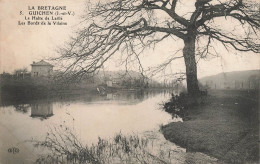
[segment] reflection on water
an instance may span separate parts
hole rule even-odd
[[[158,94],[158,92],[139,91],[135,91],[137,92],[124,92],[110,93],[106,94],[106,100],[116,100],[127,101],[129,103],[137,103],[142,101],[150,97],[152,97]]]
[[[65,124],[73,128],[78,132],[78,136],[82,141],[83,143],[90,144],[97,141],[99,136],[105,139],[112,137],[117,133],[121,132],[125,134],[129,134],[135,132],[141,132],[158,128],[160,124],[167,122],[171,119],[171,116],[163,111],[157,110],[161,102],[169,97],[169,91],[132,91],[131,92],[125,91],[108,94],[105,96],[100,96],[97,94],[87,95],[89,94],[73,95],[61,95],[57,98],[44,100],[24,100],[22,104],[15,104],[18,102],[15,102],[11,105],[0,107],[0,163],[32,163],[38,156],[35,154],[41,154],[41,152],[37,152],[33,146],[27,142],[23,142],[32,138],[43,139],[46,135],[50,126],[59,126]],[[7,150],[11,147],[16,147],[20,149],[19,153],[15,155],[15,159]],[[8,105],[4,101],[2,104]]]
[[[14,105],[14,107],[17,112],[26,113],[28,112],[30,105],[26,104],[22,104],[18,105]]]
[[[53,115],[53,104],[51,102],[47,101],[43,103],[39,103],[31,104],[31,117],[38,117],[45,118],[49,117]]]
[[[139,134],[150,131],[154,134],[154,130],[158,130],[160,125],[173,121],[171,115],[161,110],[157,110],[162,102],[169,100],[172,91],[156,91],[122,92],[112,93],[105,96],[93,95],[78,95],[62,96],[58,99],[52,99],[37,101],[31,101],[24,104],[6,106],[0,108],[0,163],[31,163],[43,152],[37,152],[35,148],[29,143],[24,141],[34,138],[41,140],[46,136],[50,126],[69,126],[73,129],[78,132],[77,137],[85,144],[97,143],[98,137],[106,139],[114,137],[115,134],[120,132],[125,135],[135,133],[139,133]],[[20,152],[14,156],[6,151],[11,147],[16,147],[20,149]],[[181,156],[185,156],[185,152],[180,151]],[[37,119],[36,116],[40,118],[49,118],[47,119]],[[164,140],[164,138],[159,137],[158,141],[160,140]],[[184,158],[179,159],[184,160]]]

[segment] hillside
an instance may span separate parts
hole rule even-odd
[[[258,89],[259,87],[260,74],[260,70],[249,70],[248,71],[244,71],[224,72],[216,75],[204,77],[198,80],[202,83],[202,84],[207,86],[212,89]]]

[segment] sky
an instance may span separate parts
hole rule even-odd
[[[86,0],[0,0],[0,73],[5,72],[12,73],[15,69],[26,68],[30,71],[31,70],[30,65],[34,60],[36,62],[54,55],[58,55],[56,49],[64,44],[80,25],[80,17],[84,12]],[[218,50],[222,53],[221,57],[204,60],[200,60],[198,64],[198,76],[200,77],[217,74],[223,72],[257,69],[260,69],[260,61],[259,54],[235,52],[235,51],[227,52],[223,47],[216,45]],[[68,25],[64,26],[58,26],[50,25],[52,26],[42,25],[28,26],[18,25],[18,21],[24,20],[24,15],[20,15],[20,10],[27,14],[28,10],[28,7],[40,5],[47,6],[59,5],[66,6],[67,10],[74,12],[75,16],[65,16],[64,18]],[[176,50],[184,45],[180,42],[168,41],[160,44],[153,50],[145,51],[141,58],[141,61],[145,68],[158,65],[168,58]],[[173,72],[179,72],[185,70],[183,59],[177,59],[172,65]],[[106,70],[111,70],[124,69],[117,65],[117,60],[114,58],[105,65]],[[226,22],[219,21],[221,27],[222,26],[227,25]],[[191,6],[185,6],[188,8]]]

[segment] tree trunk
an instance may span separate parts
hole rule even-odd
[[[186,75],[187,87],[188,95],[192,97],[196,97],[199,96],[199,89],[197,75],[197,65],[195,57],[195,36],[190,35],[184,40],[184,44],[183,53],[186,69]]]

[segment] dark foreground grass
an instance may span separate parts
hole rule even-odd
[[[140,137],[136,134],[130,135],[125,136],[120,133],[116,134],[112,139],[105,140],[105,139],[98,138],[98,143],[90,145],[85,145],[82,143],[74,130],[64,125],[51,127],[44,140],[30,140],[34,145],[37,148],[42,152],[40,156],[36,159],[35,164],[54,164],[58,163],[75,164],[81,163],[98,164],[166,164],[171,163],[172,154],[171,150],[158,148],[153,146],[153,142],[150,142],[148,138],[144,137]]]
[[[179,145],[187,148],[188,151],[198,151],[203,152],[219,159],[219,163],[259,163],[259,149],[258,145],[259,133],[259,124],[258,120],[259,104],[259,97],[257,91],[212,91],[206,98],[204,104],[193,109],[189,109],[188,114],[189,120],[183,122],[171,123],[162,127],[162,131],[166,139]]]

